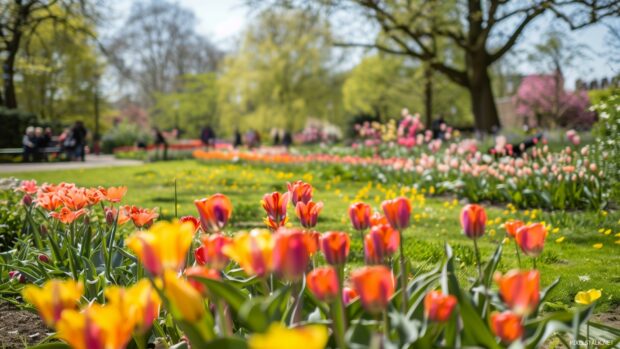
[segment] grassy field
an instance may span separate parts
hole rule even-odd
[[[451,197],[432,198],[421,192],[393,183],[389,185],[345,180],[319,168],[312,171],[304,171],[299,167],[272,167],[243,164],[206,164],[191,160],[162,163],[153,163],[137,167],[6,174],[24,179],[34,178],[39,182],[74,182],[82,186],[127,186],[129,190],[124,203],[147,207],[158,207],[163,218],[173,218],[175,213],[174,196],[176,179],[178,202],[178,215],[197,214],[192,201],[219,192],[228,195],[234,203],[233,220],[237,230],[261,226],[264,213],[259,205],[263,193],[286,190],[286,182],[301,179],[315,186],[315,201],[323,201],[325,205],[317,227],[319,231],[336,230],[351,231],[346,210],[350,203],[363,200],[378,208],[382,200],[400,195],[410,196],[414,205],[414,225],[406,231],[405,244],[406,256],[412,260],[418,271],[427,270],[443,259],[443,243],[451,243],[460,262],[459,269],[461,279],[475,274],[475,260],[472,243],[460,233],[458,214],[463,203]],[[527,221],[543,221],[551,226],[545,249],[538,262],[538,266],[542,273],[542,287],[547,285],[560,276],[561,282],[550,298],[551,306],[572,306],[574,295],[579,291],[594,288],[604,290],[598,311],[617,310],[620,300],[620,212],[543,212],[539,210],[520,211],[504,206],[487,207],[489,218],[487,233],[480,243],[483,259],[489,258],[496,246],[504,240],[504,231],[501,226],[504,221],[517,218]],[[505,271],[518,266],[512,241],[504,246],[505,251],[499,269]],[[354,263],[362,263],[361,245],[357,235],[353,235],[352,258]],[[532,262],[522,255],[524,266],[530,267]],[[293,210],[289,208],[290,221],[296,223]]]

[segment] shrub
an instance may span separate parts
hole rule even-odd
[[[139,142],[144,142],[145,144],[149,142],[151,138],[150,133],[146,130],[142,129],[138,125],[126,122],[122,122],[104,134],[102,138],[102,149],[104,153],[112,153],[114,148],[122,146],[129,146],[134,145]]]
[[[20,147],[22,144],[22,137],[27,127],[37,123],[37,118],[35,114],[22,111],[15,109],[7,109],[0,106],[0,125],[3,125],[0,129],[0,148],[15,147]]]

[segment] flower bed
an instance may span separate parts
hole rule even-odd
[[[37,186],[35,182],[23,181],[18,190],[24,194],[22,201],[27,209],[26,223],[33,240],[17,241],[13,255],[4,257],[18,292],[24,283],[37,282],[20,290],[25,300],[35,306],[46,324],[57,331],[57,337],[75,348],[146,348],[148,343],[205,348],[271,348],[452,347],[473,346],[496,348],[512,345],[535,348],[551,336],[565,343],[567,338],[600,341],[612,345],[618,331],[587,320],[601,295],[598,290],[583,291],[575,299],[577,306],[554,312],[540,313],[541,305],[557,282],[542,286],[535,262],[543,248],[547,232],[546,224],[512,221],[504,225],[508,236],[518,249],[521,269],[498,272],[504,245],[500,243],[484,264],[476,243],[486,232],[487,214],[482,206],[466,205],[460,215],[462,233],[473,242],[478,269],[477,276],[465,285],[457,278],[451,246],[445,245],[445,260],[427,273],[416,273],[403,250],[404,233],[413,221],[409,199],[400,197],[382,202],[381,212],[374,212],[363,202],[353,204],[348,210],[353,233],[316,231],[323,204],[315,199],[312,186],[300,181],[289,183],[287,191],[265,194],[262,201],[266,228],[243,233],[228,228],[234,205],[224,194],[194,201],[199,217],[187,216],[172,222],[156,222],[158,214],[152,210],[119,204],[126,192],[125,187],[83,188],[67,183]],[[362,239],[365,266],[347,265],[352,239]],[[288,217],[288,205],[294,206],[296,218]],[[596,337],[588,338],[589,326],[595,328]],[[124,239],[126,231],[138,229]]]

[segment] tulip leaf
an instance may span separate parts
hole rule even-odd
[[[47,343],[29,347],[27,348],[31,349],[71,349],[71,348],[68,344],[60,342],[55,342],[53,343]]]
[[[489,288],[493,279],[493,276],[499,263],[500,262],[503,250],[503,246],[500,242],[497,247],[491,259],[487,263],[484,269],[482,279],[483,285],[487,288]]]
[[[189,276],[192,278],[204,284],[212,295],[220,299],[223,299],[234,311],[238,313],[240,309],[243,304],[247,299],[241,291],[241,290],[228,283],[217,280],[205,278],[197,276]]]
[[[263,310],[262,304],[266,300],[262,297],[256,297],[247,301],[242,305],[238,311],[239,316],[242,321],[248,326],[248,328],[254,332],[264,332],[267,330],[269,323],[269,318],[268,320],[267,315]]]

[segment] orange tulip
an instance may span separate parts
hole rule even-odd
[[[69,189],[59,190],[58,193],[60,199],[66,207],[74,211],[77,211],[89,205],[89,202],[84,190],[73,187]]]
[[[301,278],[306,270],[310,259],[311,250],[315,245],[310,235],[306,234],[300,230],[288,229],[280,229],[275,235],[275,244],[273,254],[274,269],[284,278],[288,280],[297,280]]]
[[[535,310],[539,302],[540,297],[539,293],[540,275],[537,270],[526,271],[512,270],[505,275],[501,276],[498,272],[495,276],[495,280],[499,287],[499,292],[504,303],[516,313],[520,315],[528,315]]]
[[[311,271],[306,277],[307,286],[314,296],[321,301],[327,302],[331,302],[337,299],[339,288],[339,283],[336,271],[331,267],[320,267]]]
[[[504,224],[504,227],[508,235],[509,235],[513,238],[516,238],[516,234],[518,229],[524,226],[524,222],[519,220],[510,220]]]
[[[207,296],[207,289],[203,283],[193,278],[198,277],[216,280],[221,280],[220,272],[214,269],[210,269],[202,266],[195,266],[193,267],[187,268],[184,272],[190,285],[200,293],[204,296]]]
[[[106,223],[110,225],[114,224],[114,221],[117,220],[117,225],[122,225],[128,222],[132,218],[128,214],[128,209],[125,207],[121,207],[117,210],[116,208],[112,207],[105,207],[104,210],[106,219]]]
[[[385,216],[381,215],[379,212],[375,212],[370,218],[370,226],[372,226],[384,224],[389,224]]]
[[[264,220],[267,225],[274,230],[276,230],[280,227],[285,225],[287,221],[287,207],[290,195],[289,191],[288,193],[281,194],[277,192],[272,192],[274,193],[264,195],[261,203],[264,209],[267,213],[268,217]]]
[[[214,232],[222,230],[224,228],[231,216],[233,207],[231,202],[228,197],[219,193],[200,200],[196,200],[195,204],[198,210],[203,230],[206,232]]]
[[[36,193],[38,189],[36,180],[22,180],[19,187],[15,189],[16,193],[17,191],[22,192],[28,194],[32,194]]]
[[[508,344],[520,339],[523,335],[524,331],[521,318],[520,316],[510,311],[506,311],[501,313],[495,312],[491,314],[490,323],[493,333],[500,338],[503,343]]]
[[[400,237],[399,232],[386,223],[381,225],[377,225],[372,227],[369,233],[365,236],[364,243],[365,260],[367,264],[383,264],[386,258],[395,253],[399,246],[400,242]]]
[[[316,203],[312,201],[306,203],[299,201],[295,207],[297,216],[300,220],[302,226],[306,228],[312,228],[316,226],[319,214],[323,207],[323,203],[321,202]]]
[[[517,243],[523,252],[527,255],[531,257],[536,257],[541,254],[544,247],[544,243],[548,233],[545,227],[540,223],[535,223],[522,227],[517,230],[516,239]]]
[[[66,207],[64,207],[58,212],[52,212],[51,211],[50,216],[57,219],[63,223],[65,224],[69,224],[73,222],[78,218],[86,213],[85,209],[80,209],[76,211],[73,211]]]
[[[364,230],[370,228],[371,211],[371,207],[367,204],[362,202],[358,202],[353,204],[349,208],[349,217],[354,229],[359,230]]]
[[[202,245],[195,250],[195,257],[198,264],[202,265],[206,265],[213,269],[220,270],[224,269],[229,264],[229,257],[224,252],[224,248],[232,243],[232,239],[226,236],[219,234],[214,234],[202,237]]]
[[[325,232],[320,239],[320,248],[324,255],[327,262],[332,265],[344,265],[350,250],[350,239],[347,233],[341,232]]]
[[[223,252],[240,265],[248,275],[256,275],[259,277],[264,277],[272,271],[273,267],[273,258],[274,240],[273,236],[270,232],[263,230],[253,230],[249,233],[238,233],[233,239],[232,243],[223,247]]]
[[[129,214],[135,226],[139,228],[148,228],[152,225],[154,220],[160,215],[153,210],[144,208],[140,208],[135,206],[129,206],[128,209]]]
[[[56,193],[39,193],[35,201],[39,207],[41,207],[49,211],[54,211],[62,206],[62,202]]]
[[[367,266],[356,270],[351,273],[351,279],[355,291],[359,294],[361,302],[365,309],[371,313],[378,313],[385,310],[390,300],[394,293],[394,281],[392,273],[389,268],[382,266]]]
[[[346,306],[360,296],[358,294],[353,288],[349,287],[344,287],[343,290],[343,302]]]
[[[123,186],[118,186],[120,187],[114,187],[104,188],[100,187],[99,190],[103,195],[107,201],[112,202],[120,202],[123,197],[126,193],[127,191],[127,187]]]
[[[452,295],[446,295],[441,292],[442,291],[434,290],[427,293],[424,300],[425,315],[429,320],[437,322],[443,322],[448,321],[452,313],[454,308],[457,303],[456,297]]]
[[[486,213],[483,207],[475,204],[469,204],[464,206],[461,212],[461,225],[463,229],[464,234],[471,239],[476,239],[482,236],[485,231],[485,227],[487,219]]]
[[[409,199],[403,197],[399,197],[391,200],[387,200],[382,203],[382,208],[385,216],[390,225],[395,229],[399,230],[406,229],[410,224],[410,218],[412,209]]]
[[[291,183],[287,183],[287,187],[289,195],[292,203],[295,208],[299,202],[303,202],[304,204],[308,204],[312,200],[313,188],[309,183],[306,183],[300,180]]]
[[[84,192],[88,202],[88,205],[94,205],[98,204],[101,200],[105,198],[105,197],[100,190],[101,189],[95,188],[86,188]]]

